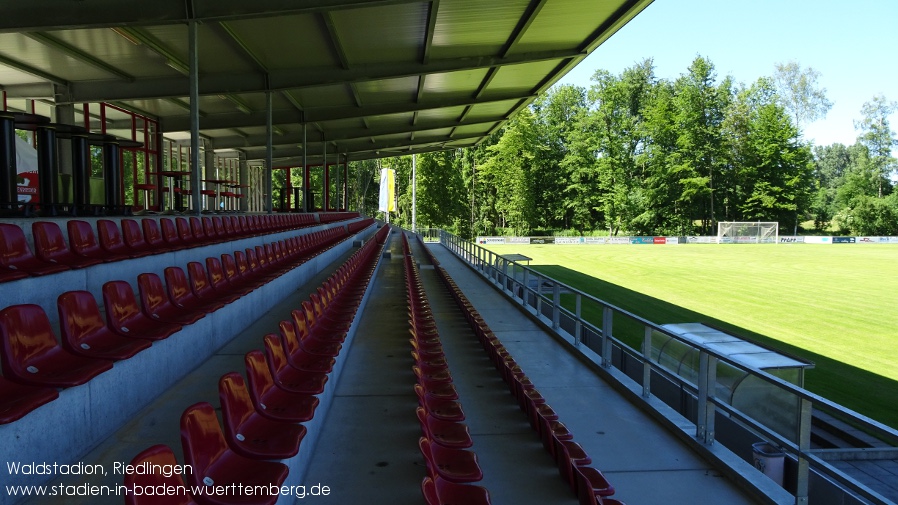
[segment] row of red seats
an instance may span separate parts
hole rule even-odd
[[[347,219],[356,218],[361,215],[357,212],[324,212],[318,214],[320,223],[329,223],[343,220]]]
[[[58,397],[56,389],[80,385],[112,367],[113,361],[127,359],[150,346],[153,341],[164,339],[208,314],[221,308],[334,245],[348,236],[342,226],[230,254],[222,254],[220,258],[206,258],[205,263],[189,262],[186,274],[179,266],[164,269],[165,285],[156,273],[142,273],[137,277],[140,305],[129,283],[121,280],[106,282],[102,289],[106,316],[105,321],[93,295],[86,291],[71,291],[61,294],[57,301],[60,325],[61,345],[57,340],[48,317],[40,306],[31,304],[14,305],[0,311],[0,360],[3,370],[0,385],[0,424],[13,422],[38,407]]]
[[[404,253],[409,317],[411,328],[414,364],[413,369],[417,379],[415,390],[420,402],[416,412],[423,434],[419,439],[419,447],[425,459],[428,475],[424,477],[421,487],[427,505],[442,505],[448,503],[463,503],[473,505],[487,505],[491,503],[489,493],[485,487],[467,484],[482,480],[483,475],[475,453],[467,449],[474,445],[467,427],[463,422],[465,418],[452,378],[426,294],[421,283],[418,268],[412,257],[406,236],[403,232],[402,245]]]
[[[350,234],[354,234],[366,228],[375,222],[373,218],[369,218],[364,220],[352,222],[347,225],[347,229]]]
[[[139,223],[133,219],[123,219],[120,223],[110,220],[97,220],[97,234],[89,222],[78,220],[67,221],[68,242],[64,237],[57,222],[37,221],[32,223],[34,251],[29,247],[22,229],[13,224],[0,223],[0,282],[54,273],[74,268],[83,268],[105,262],[110,262],[233,240],[241,238],[291,230],[318,224],[312,214],[265,215],[164,218],[159,219],[145,218]],[[338,213],[341,220],[357,217],[357,213]]]
[[[422,246],[431,257],[440,277],[461,309],[470,325],[509,387],[546,449],[556,462],[561,476],[578,498],[581,505],[623,505],[620,501],[609,497],[614,494],[614,488],[600,471],[589,466],[592,461],[583,448],[573,440],[573,436],[534,385],[467,298],[422,242]]]
[[[312,419],[319,402],[315,395],[322,393],[374,271],[388,232],[385,226],[375,237],[355,253],[298,308],[292,311],[290,320],[281,321],[279,334],[271,333],[263,338],[265,352],[254,350],[244,355],[246,382],[238,372],[227,373],[218,380],[222,422],[220,426],[213,406],[207,402],[196,403],[184,411],[181,418],[181,438],[184,462],[193,469],[186,477],[188,486],[199,488],[236,485],[251,486],[281,486],[290,471],[285,464],[270,460],[287,459],[297,455],[307,429],[301,423]],[[209,494],[185,494],[178,496],[145,496],[126,495],[126,503],[134,505],[247,503],[274,504],[279,496],[240,496],[216,497]],[[181,474],[126,475],[125,486],[175,486],[179,490],[185,485]],[[175,464],[176,460],[172,449],[165,445],[155,445],[136,455],[131,464]]]

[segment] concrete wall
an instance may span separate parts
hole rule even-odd
[[[127,360],[117,361],[112,369],[94,378],[86,384],[61,390],[59,398],[33,411],[18,421],[0,426],[0,462],[73,464],[129,420],[139,411],[263,315],[271,305],[277,303],[355,246],[352,236],[328,250],[217,311],[210,314]],[[68,272],[67,281],[54,279],[58,274],[44,278],[31,278],[3,285],[3,306],[9,305],[7,285],[18,284],[15,295],[32,303],[52,301],[55,315],[55,297],[64,290],[80,289],[67,282],[81,282],[98,290],[107,275],[111,279],[127,278],[133,282],[138,272],[156,270],[174,264],[187,264],[181,253],[190,253],[189,258],[200,258],[296,235],[298,230],[150,257],[154,260],[150,265],[144,258],[94,267],[98,272],[74,272]],[[2,480],[5,485],[33,485],[46,483],[52,476],[6,474]],[[323,422],[340,372],[335,369],[328,391],[322,397],[315,423]],[[293,458],[291,474],[304,474],[303,460]],[[0,492],[0,504],[12,504],[18,500]],[[375,231],[373,226],[359,232],[358,237],[368,237]],[[300,232],[307,233],[321,228],[307,228]],[[313,423],[309,435],[320,426]]]

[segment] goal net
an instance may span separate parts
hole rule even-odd
[[[730,222],[724,221],[718,223],[717,243],[777,243],[779,222]]]

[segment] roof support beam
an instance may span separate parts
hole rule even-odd
[[[351,153],[361,150],[366,151],[373,151],[391,149],[413,148],[417,146],[427,146],[469,139],[479,139],[484,135],[480,133],[473,133],[456,136],[450,139],[447,135],[427,136],[421,136],[415,141],[403,140],[399,141],[393,140],[382,140],[374,143],[364,142],[333,142],[329,139],[324,142],[309,142],[306,147],[309,154],[313,153],[318,149],[325,149],[321,146],[333,144],[337,151]],[[273,147],[273,159],[298,157],[302,156],[304,150],[300,147]],[[248,160],[265,159],[266,153],[265,147],[243,150]]]
[[[0,19],[0,32],[11,32],[130,26],[142,26],[177,24],[186,24],[191,20],[203,23],[232,20],[282,16],[313,12],[323,12],[340,9],[353,9],[384,5],[395,5],[420,2],[420,0],[267,0],[194,0],[190,3],[193,7],[192,12],[187,12],[184,0],[155,0],[151,2],[124,2],[113,0],[103,1],[100,7],[87,9],[82,3],[69,0],[42,0],[42,9],[36,9],[30,2],[5,2],[3,15]]]
[[[506,58],[486,57],[431,60],[428,64],[412,63],[391,63],[355,66],[350,69],[324,68],[271,72],[268,79],[257,73],[231,74],[204,74],[199,91],[200,95],[221,95],[235,93],[261,93],[269,90],[280,91],[336,84],[366,82],[436,73],[473,70],[492,67],[582,57],[586,54],[578,50],[554,50],[550,51],[514,54]],[[188,78],[181,76],[166,78],[142,79],[132,83],[125,83],[119,80],[109,81],[95,81],[71,84],[72,103],[144,99],[188,96]]]
[[[312,123],[372,116],[411,113],[418,111],[474,105],[534,98],[528,93],[507,93],[480,99],[466,98],[418,103],[404,103],[366,106],[362,107],[343,107],[308,109],[302,112],[291,109],[287,110],[283,109],[273,111],[273,124],[301,123],[305,121]],[[204,119],[204,128],[213,129],[241,128],[265,125],[264,115],[256,111],[250,114],[237,113],[225,114],[207,114]],[[185,131],[189,129],[189,123],[184,116],[160,119],[160,130],[164,132]]]
[[[115,67],[62,40],[43,32],[31,32],[24,35],[49,47],[56,49],[68,56],[129,82],[133,82],[135,78],[131,75],[122,71]]]
[[[71,84],[64,79],[22,62],[2,55],[0,55],[0,64],[13,68],[17,70],[50,82],[54,84],[58,84],[64,86],[68,86]]]
[[[490,119],[476,122],[462,123],[453,122],[420,124],[410,128],[407,126],[387,127],[372,129],[366,128],[339,130],[329,130],[326,137],[332,141],[369,139],[373,137],[395,135],[412,132],[425,132],[432,130],[451,128],[455,129],[459,126],[492,127],[495,123],[507,120],[503,115]],[[215,142],[216,149],[227,149],[250,148],[265,144],[266,138],[262,135],[236,136],[229,137],[216,137]],[[303,137],[301,132],[285,134],[275,139],[278,145],[300,145]],[[317,134],[306,135],[309,141],[317,142],[323,140],[323,135]]]

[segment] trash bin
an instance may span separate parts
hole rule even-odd
[[[785,456],[784,452],[767,442],[759,442],[752,444],[753,454],[753,463],[756,468],[779,485],[783,487],[784,473],[784,462]]]

